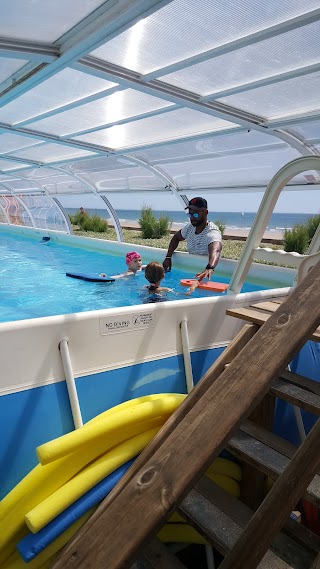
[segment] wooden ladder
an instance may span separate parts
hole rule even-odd
[[[320,466],[320,424],[319,420],[298,449],[278,437],[261,425],[253,422],[255,410],[275,395],[320,415],[320,388],[316,383],[283,370],[309,338],[320,340],[314,333],[320,322],[320,263],[318,263],[285,301],[260,322],[246,325],[167,422],[158,434],[53,565],[54,569],[93,569],[130,567],[135,558],[135,568],[182,569],[182,563],[153,537],[176,508],[224,557],[219,569],[306,569],[319,567],[320,538],[288,518],[302,496],[320,507],[320,476],[316,473]],[[203,475],[216,456],[226,447],[254,470],[277,481],[255,512],[245,504],[227,495]]]

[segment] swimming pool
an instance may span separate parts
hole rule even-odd
[[[123,252],[116,254],[113,250],[96,251],[91,248],[68,246],[53,240],[43,241],[41,236],[19,236],[8,232],[1,232],[0,252],[2,261],[0,270],[1,280],[0,321],[2,322],[80,312],[125,306],[132,306],[148,302],[148,294],[144,287],[147,283],[143,272],[131,277],[118,280],[113,283],[95,283],[77,280],[66,277],[66,272],[105,273],[109,275],[120,273],[126,269]],[[180,284],[180,278],[193,278],[195,271],[173,268],[171,273],[166,273],[163,285],[173,289],[167,296],[168,301],[189,299],[185,294],[187,289]],[[200,298],[211,297],[219,294],[196,289],[191,298]],[[244,285],[243,292],[261,290],[268,287],[249,282]],[[155,259],[155,252],[151,250],[142,255],[144,264]],[[229,278],[215,273],[214,279],[228,284]],[[126,250],[133,250],[134,246],[128,245]]]

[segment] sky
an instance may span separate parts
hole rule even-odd
[[[154,192],[129,194],[119,193],[105,193],[107,197],[115,209],[127,209],[140,210],[144,205],[152,207],[154,210],[169,211],[176,211],[182,208],[178,199],[174,196],[167,193],[163,193],[159,192]],[[203,197],[207,200],[209,212],[256,212],[259,206],[263,196],[263,192],[229,193],[202,193]],[[313,190],[287,191],[283,190],[280,195],[274,210],[275,213],[308,213],[315,214],[320,213],[320,187],[315,185]],[[98,209],[103,208],[106,206],[98,196],[86,194],[82,196],[57,196],[64,207],[73,207],[77,208],[81,206],[85,208]],[[186,192],[189,198],[194,197],[194,193]]]

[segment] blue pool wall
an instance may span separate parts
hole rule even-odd
[[[0,397],[0,430],[7,435],[0,438],[0,465],[1,477],[0,500],[38,463],[35,449],[39,445],[73,430],[74,428],[70,407],[66,383],[62,381],[52,384],[10,394]],[[76,385],[84,423],[100,413],[124,401],[152,393],[186,393],[186,385],[183,358],[181,354],[171,357],[77,378]],[[191,359],[195,383],[197,383],[211,365],[221,354],[224,348],[220,347],[210,350],[198,351],[191,354]]]
[[[320,383],[320,344],[312,341],[308,341],[299,352],[290,364],[291,371],[297,374],[308,378]],[[301,441],[294,413],[293,406],[278,398],[276,402],[274,424],[274,432],[283,437],[296,446],[300,445]],[[318,419],[318,417],[311,413],[301,409],[301,415],[306,433],[307,435]]]

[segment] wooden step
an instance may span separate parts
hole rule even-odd
[[[226,314],[234,317],[240,319],[262,326],[269,319],[270,315],[274,313],[281,305],[276,302],[267,301],[269,302],[265,302],[257,303],[253,304],[248,307],[242,307],[230,309],[226,309]],[[318,327],[311,335],[310,333],[309,339],[316,342],[320,342],[320,327]]]
[[[251,465],[275,481],[283,472],[297,449],[291,444],[263,428],[248,421],[247,421],[231,439],[226,447],[241,460]],[[305,492],[304,497],[318,507],[320,507],[320,477],[317,473]]]
[[[203,477],[183,501],[179,508],[179,513],[202,534],[206,536],[209,542],[224,556],[230,551],[236,542],[245,526],[253,515],[253,511],[238,500],[230,496],[206,477]],[[304,569],[309,568],[317,556],[320,548],[320,540],[317,536],[311,537],[309,531],[296,522],[289,522],[287,531],[282,531],[274,537],[272,545],[259,565],[259,569]],[[295,524],[294,530],[292,524]]]
[[[279,377],[274,383],[270,389],[270,393],[300,408],[310,412],[316,415],[320,415],[320,396],[300,385],[287,379],[289,377],[290,371],[286,377]],[[309,379],[310,384],[317,383]]]

